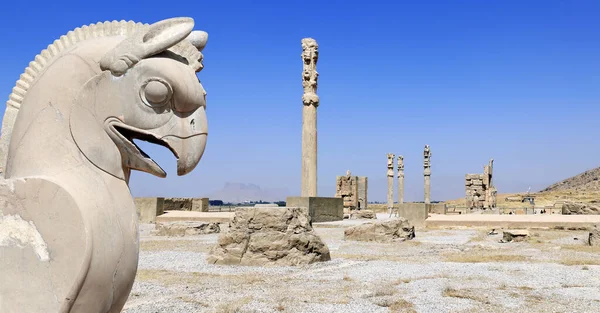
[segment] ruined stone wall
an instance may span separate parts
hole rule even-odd
[[[466,207],[472,209],[490,209],[496,207],[496,197],[497,191],[492,182],[493,172],[493,158],[488,165],[484,166],[484,174],[466,174],[465,178],[466,200]]]
[[[365,209],[367,206],[367,191],[368,193],[367,177],[351,176],[349,170],[346,176],[336,176],[336,192],[335,197],[342,198],[344,207],[354,209]]]

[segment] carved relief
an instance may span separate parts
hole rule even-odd
[[[302,41],[302,49],[303,71],[302,76],[304,92],[303,97],[303,101],[304,105],[314,105],[316,108],[319,104],[319,98],[317,94],[318,76],[319,75],[316,69],[318,58],[318,44],[313,38],[304,38]]]

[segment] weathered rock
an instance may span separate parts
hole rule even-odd
[[[350,219],[375,219],[377,218],[375,212],[371,210],[353,210],[351,211],[350,212]]]
[[[525,240],[529,235],[529,231],[527,230],[504,230],[503,233],[503,237],[502,241],[505,242],[510,242],[512,241],[517,242]]]
[[[234,217],[229,226],[229,231],[220,235],[217,245],[212,248],[206,262],[213,264],[233,264],[262,266],[269,265],[295,266],[330,260],[329,249],[318,236],[314,233],[307,208],[284,207],[274,208],[256,207],[252,208],[240,208],[236,210]]]
[[[600,224],[596,224],[590,232],[589,234],[588,243],[591,246],[600,246]]]
[[[199,222],[193,221],[178,221],[176,222],[158,223],[155,230],[154,230],[153,234],[159,236],[174,236],[179,237],[195,235],[216,233],[220,233],[220,228],[218,223]]]
[[[381,221],[371,222],[347,228],[344,232],[344,236],[345,240],[363,241],[390,242],[410,240],[415,237],[414,226],[411,226],[407,219],[400,217],[399,218],[386,221]]]
[[[184,211],[192,211],[193,207],[193,199],[191,198],[166,198],[164,199],[163,210],[166,211],[171,211],[175,210]]]
[[[562,206],[562,214],[567,215],[600,215],[600,206],[590,204],[586,203],[570,202],[565,202]]]

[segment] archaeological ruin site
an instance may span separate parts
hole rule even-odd
[[[536,192],[509,193],[497,179],[504,169],[502,157],[491,155],[481,161],[480,171],[472,173],[460,167],[462,177],[451,182],[462,190],[460,199],[443,199],[435,192],[446,187],[440,178],[448,153],[435,142],[409,143],[376,151],[378,174],[369,176],[358,163],[334,176],[318,170],[318,152],[328,141],[317,142],[317,129],[326,132],[329,119],[317,121],[319,105],[317,64],[333,60],[324,43],[313,38],[295,38],[297,53],[292,56],[297,70],[297,105],[299,123],[288,123],[302,135],[288,140],[299,145],[300,190],[291,191],[280,203],[222,203],[207,196],[189,197],[134,197],[129,189],[132,169],[164,179],[168,173],[133,140],[163,147],[175,156],[177,176],[187,175],[203,162],[215,162],[204,156],[208,133],[206,103],[214,100],[204,90],[203,69],[211,67],[211,49],[200,18],[180,17],[151,21],[109,21],[78,27],[64,34],[39,53],[17,79],[6,104],[0,138],[0,313],[304,312],[600,312],[600,189],[594,189],[600,176],[598,168]],[[336,104],[326,102],[324,92],[333,84],[320,82],[323,107]],[[336,186],[331,195],[319,192],[318,184]],[[411,197],[414,184],[423,198]],[[221,45],[228,39],[210,37]],[[347,133],[360,126],[348,126]]]

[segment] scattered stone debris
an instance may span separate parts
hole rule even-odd
[[[600,224],[596,224],[592,229],[589,234],[588,243],[588,245],[593,246],[600,246]]]
[[[504,230],[503,233],[503,239],[499,241],[502,243],[511,242],[519,242],[525,240],[529,235],[529,231],[527,230]]]
[[[292,266],[309,264],[317,262],[327,261],[331,259],[329,249],[314,231],[311,224],[308,208],[282,207],[278,209],[259,207],[252,208],[240,208],[236,210],[233,220],[229,223],[229,231],[220,235],[217,245],[212,248],[207,258],[207,262],[211,264],[244,265],[264,266],[271,265]]]
[[[220,233],[220,227],[218,223],[199,222],[191,221],[178,221],[176,222],[157,223],[156,228],[153,232],[154,235],[161,236],[170,236],[179,237],[195,235],[216,233]]]
[[[488,231],[488,236],[495,235],[499,234],[496,232],[495,233],[495,229],[492,229],[489,233]]]
[[[351,213],[350,214],[349,218],[352,219],[377,219],[376,214],[373,210],[353,210],[349,212]]]
[[[412,227],[407,219],[400,217],[399,218],[386,221],[380,221],[370,222],[345,229],[344,234],[344,239],[348,240],[361,241],[392,242],[409,240],[415,237],[414,225]]]

